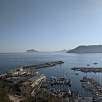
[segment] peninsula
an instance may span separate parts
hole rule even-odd
[[[66,52],[69,53],[102,53],[102,45],[90,45],[86,46],[79,46],[75,48],[68,51]]]

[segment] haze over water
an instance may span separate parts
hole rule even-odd
[[[5,52],[23,52],[28,49],[36,49],[42,51],[55,51],[59,50],[68,49],[68,50],[75,47],[79,45],[93,45],[102,44],[102,0],[0,0],[0,52],[4,53]]]

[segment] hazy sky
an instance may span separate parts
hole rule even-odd
[[[44,51],[51,51],[65,49],[69,49],[75,47],[79,45],[98,44],[102,44],[102,0],[0,0],[0,52],[13,52],[24,51],[24,50],[32,48]]]

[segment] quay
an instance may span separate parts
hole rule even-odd
[[[72,69],[72,70],[77,71],[79,71],[87,73],[93,72],[94,73],[98,73],[96,72],[101,73],[102,73],[102,67],[98,68],[100,67],[95,68],[97,67],[75,67],[73,68]]]
[[[22,66],[20,67],[24,69],[31,68],[39,69],[42,68],[51,67],[61,64],[65,63],[62,61],[51,61],[53,62],[48,62],[43,64],[33,65],[28,65]]]

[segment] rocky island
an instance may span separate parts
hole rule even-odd
[[[26,52],[32,53],[35,52],[39,52],[37,50],[33,49],[28,49],[30,50],[26,50]]]
[[[79,46],[71,50],[67,51],[67,53],[102,53],[102,45],[89,45],[87,46]]]

